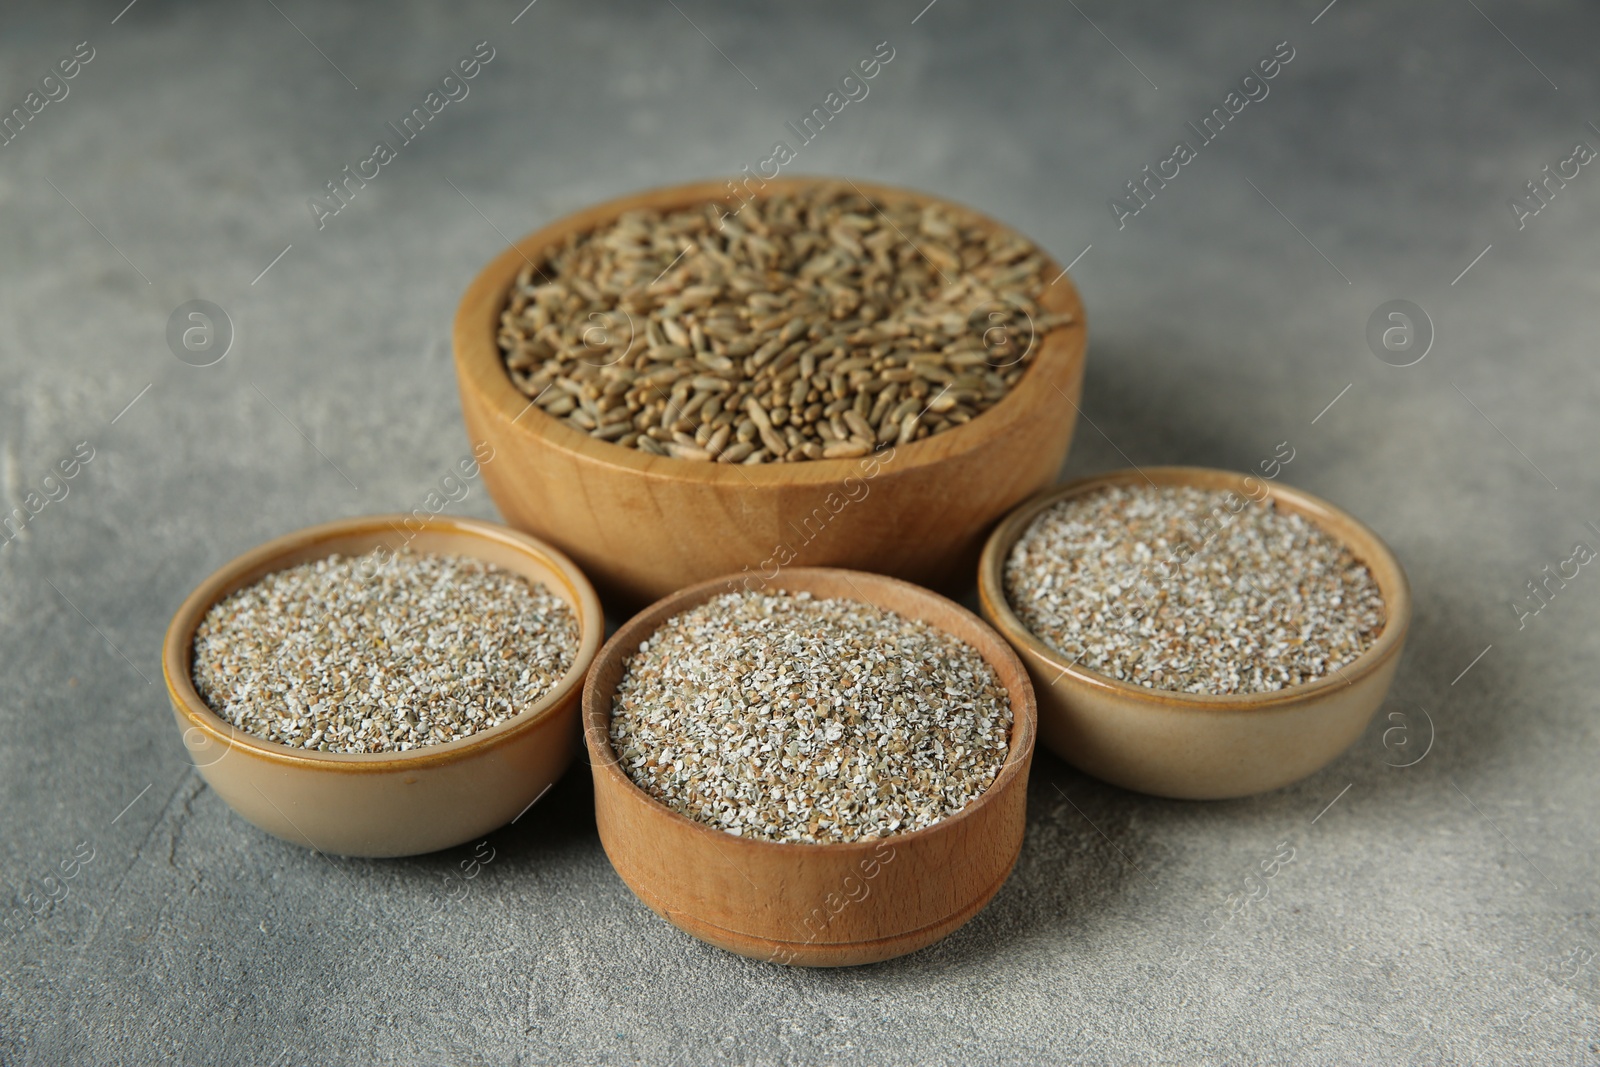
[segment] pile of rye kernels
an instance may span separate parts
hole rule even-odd
[[[1145,687],[1180,692],[1221,694],[1271,692],[1339,672],[1375,642],[1387,622],[1383,596],[1368,570],[1346,547],[1300,516],[1278,510],[1271,499],[1250,502],[1230,517],[1224,491],[1145,485],[1107,488],[1059,502],[1038,516],[1014,546],[1005,565],[1006,598],[1017,616],[1034,635],[1084,668]],[[1181,545],[1193,554],[1182,564]]]
[[[493,565],[469,558],[420,554],[407,549],[392,555],[332,556],[269,574],[214,604],[195,631],[191,673],[198,693],[219,717],[250,734],[296,748],[349,753],[399,751],[456,740],[508,720],[546,695],[573,665],[580,632],[572,608],[541,585]]]
[[[563,247],[520,271],[501,317],[497,340],[515,385],[549,414],[598,438],[646,452],[691,460],[747,463],[852,457],[937,434],[969,421],[1002,399],[1022,375],[1047,331],[1069,324],[1072,316],[1042,314],[1036,302],[1051,280],[1049,260],[1033,243],[961,211],[899,198],[869,199],[847,184],[828,184],[751,201],[733,216],[722,201],[670,212],[634,211],[595,231],[569,238]]]
[[[669,619],[630,656],[614,698],[610,738],[624,772],[646,792],[680,813],[735,835],[782,841],[838,842],[921,829],[957,812],[988,788],[1006,759],[1013,716],[1008,694],[979,652],[937,628],[861,602],[778,593],[727,593]]]

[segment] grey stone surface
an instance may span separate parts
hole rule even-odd
[[[1600,295],[1600,172],[1587,165],[1521,230],[1506,200],[1583,140],[1599,148],[1595,9],[1580,4],[1306,2],[1221,5],[934,3],[720,6],[701,0],[584,6],[553,0],[442,5],[188,4],[9,4],[0,15],[0,105],[7,111],[84,39],[95,56],[0,154],[0,493],[12,508],[83,441],[94,458],[0,555],[0,908],[0,1062],[245,1063],[1599,1063],[1595,671],[1600,575],[1587,566],[1521,628],[1511,602],[1580,540],[1598,547],[1593,310]],[[887,39],[896,58],[789,168],[912,184],[990,210],[1077,264],[1093,336],[1084,410],[1066,475],[1173,461],[1248,469],[1287,439],[1296,451],[1284,478],[1344,505],[1384,534],[1408,566],[1417,599],[1414,631],[1391,698],[1366,736],[1321,774],[1266,797],[1186,804],[1126,794],[1038,755],[1021,864],[989,909],[943,944],[888,964],[833,973],[780,969],[716,952],[655,919],[617,880],[598,845],[581,765],[516,827],[491,835],[497,858],[440,914],[469,850],[389,863],[328,859],[271,839],[239,820],[191,771],[160,686],[158,648],[166,620],[195,581],[240,550],[314,520],[414,507],[465,450],[447,347],[453,306],[472,273],[512,237],[604,196],[757,164],[848,68]],[[480,40],[496,51],[478,79],[319,231],[306,199],[360,158]],[[1296,53],[1269,88],[1120,230],[1107,204],[1284,39]],[[228,358],[203,370],[175,360],[164,339],[169,312],[191,298],[223,306],[238,334]],[[1385,366],[1363,340],[1371,311],[1399,297],[1428,310],[1438,341],[1417,366]],[[1225,924],[1229,899],[1284,841],[1296,851],[1265,897]],[[480,487],[459,510],[495,516]]]

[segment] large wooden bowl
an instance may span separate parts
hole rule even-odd
[[[705,582],[655,603],[620,628],[597,657],[584,690],[584,732],[593,773],[598,828],[604,849],[623,881],[657,914],[697,938],[748,957],[812,967],[871,963],[906,954],[941,939],[972,918],[999,890],[1016,861],[1024,837],[1026,792],[1035,734],[1035,698],[1025,670],[1005,642],[971,612],[928,590],[885,576],[825,568],[786,570],[768,588],[868,602],[943,629],[973,646],[995,670],[1009,696],[1014,718],[1007,758],[991,787],[955,815],[922,830],[867,841],[823,844],[775,842],[739,837],[674,812],[635,785],[619,765],[609,735],[614,694],[627,660],[666,619],[737,587],[735,578]]]
[[[1322,769],[1358,738],[1382,703],[1397,670],[1412,611],[1409,587],[1400,562],[1373,531],[1345,512],[1304,491],[1229,471],[1183,467],[1149,467],[1084,478],[1039,495],[1008,516],[991,535],[980,562],[979,593],[983,615],[1018,651],[1034,681],[1038,697],[1041,741],[1063,759],[1089,774],[1131,790],[1180,799],[1220,799],[1246,796],[1282,787]],[[1003,568],[1013,546],[1039,514],[1060,501],[1111,486],[1143,486],[1147,478],[1156,484],[1236,491],[1243,499],[1267,493],[1281,511],[1300,515],[1346,546],[1369,569],[1385,602],[1387,624],[1373,645],[1336,674],[1273,692],[1218,695],[1163,691],[1120,681],[1079,666],[1027,630],[1006,599]]]
[[[704,182],[641,193],[591,207],[527,236],[493,260],[475,279],[460,302],[453,333],[457,377],[469,439],[492,446],[495,458],[482,466],[484,481],[507,522],[551,541],[574,558],[605,595],[636,606],[715,575],[744,572],[770,574],[779,566],[836,565],[881,572],[941,588],[967,587],[987,528],[1010,508],[1054,479],[1067,453],[1076,417],[1085,357],[1086,334],[1082,307],[1072,280],[1062,275],[1038,301],[1048,313],[1073,313],[1074,323],[1040,336],[1028,370],[1007,397],[970,423],[872,457],[742,466],[663,458],[596,439],[533,406],[511,381],[496,342],[499,318],[518,270],[573,234],[589,231],[632,209],[670,210],[725,198],[724,183]],[[926,195],[858,182],[866,195],[937,202]],[[793,178],[770,181],[760,195],[806,188],[822,179]]]
[[[207,784],[247,821],[280,838],[326,853],[381,857],[419,854],[465,843],[516,818],[564,774],[577,748],[581,684],[604,634],[604,620],[596,594],[580,571],[565,556],[521,533],[481,521],[443,516],[391,515],[343,520],[290,533],[237,557],[202,582],[175,613],[164,640],[163,668],[170,700],[185,747]],[[195,689],[191,674],[194,634],[208,610],[222,598],[272,572],[337,553],[348,556],[408,545],[419,552],[471,556],[539,582],[569,605],[579,624],[580,644],[571,667],[548,694],[507,721],[458,740],[392,753],[338,753],[296,749],[237,729],[214,713]]]

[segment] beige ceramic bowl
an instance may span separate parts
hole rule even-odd
[[[166,684],[183,742],[208,785],[247,821],[283,839],[327,853],[377,857],[420,854],[468,842],[516,818],[564,773],[577,749],[582,681],[603,637],[603,617],[597,597],[583,574],[563,554],[524,534],[482,521],[440,516],[421,522],[410,515],[353,518],[297,531],[241,555],[206,579],[182,604],[168,628],[162,657]],[[458,741],[391,754],[328,753],[294,749],[240,731],[216,716],[196,692],[190,673],[194,633],[207,611],[221,598],[271,572],[333,554],[360,555],[384,546],[394,550],[407,544],[419,552],[468,556],[492,563],[543,584],[572,607],[580,627],[580,646],[573,664],[552,692],[508,721]]]
[[[453,333],[457,378],[468,436],[493,448],[495,459],[483,465],[483,481],[508,523],[547,539],[575,558],[608,599],[639,607],[686,586],[724,574],[770,575],[790,566],[838,566],[885,573],[935,587],[966,586],[990,524],[1054,480],[1070,444],[1084,368],[1086,337],[1082,305],[1070,278],[1062,274],[1038,299],[1043,311],[1074,315],[1074,323],[1038,337],[1029,369],[1002,401],[966,425],[868,457],[742,466],[659,457],[599,440],[532,405],[511,381],[497,343],[500,316],[517,272],[573,236],[606,224],[630,209],[671,210],[726,198],[724,183],[705,182],[651,191],[596,205],[523,238],[484,267],[460,302]],[[908,197],[922,203],[943,203],[925,195],[862,182],[856,186],[871,198]],[[783,177],[764,184],[758,196],[802,190],[820,179]],[[999,223],[985,220],[981,225],[1008,233]]]
[[[679,592],[652,605],[621,627],[596,658],[584,694],[585,736],[593,772],[598,830],[604,849],[623,881],[657,914],[692,935],[733,952],[768,961],[810,966],[839,966],[876,962],[909,953],[939,940],[970,920],[998,891],[1013,868],[1024,839],[1027,781],[1033,750],[1036,716],[1032,687],[1020,662],[1003,640],[971,612],[926,589],[886,576],[828,568],[800,568],[783,572],[771,587],[870,603],[936,627],[965,641],[984,657],[1008,692],[1014,718],[1007,757],[989,789],[954,815],[921,830],[871,840],[837,843],[776,842],[735,836],[675,812],[637,787],[621,768],[610,741],[611,704],[629,656],[669,618],[736,587],[734,580],[713,580]]]
[[[1412,611],[1408,584],[1398,560],[1374,532],[1346,513],[1303,491],[1232,472],[1200,468],[1161,467],[1120,471],[1072,482],[1035,497],[1010,514],[989,537],[980,562],[979,591],[983,614],[1018,651],[1033,678],[1038,697],[1040,739],[1051,750],[1086,773],[1131,790],[1174,798],[1205,799],[1240,797],[1275,789],[1310,775],[1332,761],[1360,735],[1384,699],[1398,665]],[[1003,573],[1011,548],[1039,514],[1057,502],[1113,485],[1144,485],[1146,476],[1156,484],[1231,490],[1260,497],[1263,485],[1281,510],[1302,515],[1351,549],[1376,579],[1386,604],[1388,623],[1373,646],[1335,675],[1276,692],[1221,696],[1168,692],[1130,684],[1078,667],[1026,630],[1005,599]]]

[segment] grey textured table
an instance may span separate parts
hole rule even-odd
[[[1600,147],[1593,7],[1491,0],[1385,5],[1319,0],[1231,5],[900,3],[719,7],[710,3],[391,5],[331,10],[297,0],[220,6],[114,0],[0,12],[0,108],[23,107],[0,150],[0,488],[5,508],[38,506],[0,554],[0,907],[0,1062],[253,1063],[1599,1063],[1594,657],[1600,574],[1581,566],[1534,616],[1526,584],[1600,539],[1592,312],[1600,292],[1600,173],[1573,158],[1577,141]],[[911,184],[996,213],[1071,262],[1092,318],[1084,414],[1065,475],[1172,461],[1248,469],[1286,440],[1296,453],[1283,478],[1344,505],[1384,534],[1408,566],[1417,599],[1413,633],[1391,698],[1365,737],[1324,772],[1279,793],[1229,803],[1178,803],[1123,793],[1039,753],[1021,863],[987,911],[943,944],[888,964],[834,973],[781,969],[709,949],[654,918],[617,880],[598,845],[581,765],[517,826],[492,835],[496,858],[442,914],[468,850],[391,863],[329,859],[269,838],[235,817],[191,769],[165,703],[157,652],[166,619],[196,580],[242,549],[315,520],[414,507],[465,450],[447,337],[459,292],[503,242],[597,198],[751,166],[881,40],[895,58],[786,168]],[[321,227],[306,201],[360,160],[482,40],[494,53],[475,80]],[[227,359],[201,369],[168,351],[168,316],[194,298],[222,306],[236,331]],[[1368,348],[1368,317],[1392,299],[1414,300],[1438,334],[1419,364]],[[1209,144],[1192,131],[1283,40],[1294,56]],[[1116,210],[1112,202],[1182,139],[1196,151],[1171,180]],[[1220,921],[1280,842],[1295,850],[1262,900]],[[80,444],[93,455],[69,482],[44,481]],[[71,80],[41,81],[87,40]],[[458,510],[495,516],[480,486]]]

